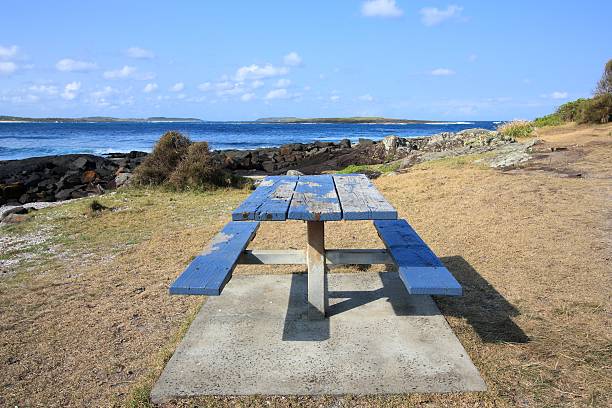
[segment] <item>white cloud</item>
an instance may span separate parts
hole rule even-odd
[[[0,75],[8,75],[13,74],[16,70],[17,72],[18,66],[13,62],[0,62]]]
[[[127,78],[131,76],[136,72],[136,68],[135,67],[127,66],[127,65],[119,69],[115,70],[113,70],[105,71],[103,75],[105,79],[120,79]]]
[[[143,92],[148,93],[150,93],[155,91],[158,89],[158,85],[155,83],[147,83],[143,89]]]
[[[131,58],[140,59],[151,59],[155,57],[155,55],[152,51],[148,50],[138,47],[129,47],[125,52],[126,55]]]
[[[57,86],[51,85],[33,85],[28,88],[29,91],[36,93],[51,95],[55,95],[59,92]]]
[[[290,96],[287,90],[283,88],[279,89],[277,89],[269,91],[266,95],[265,98],[266,100],[281,99],[285,99],[290,97]]]
[[[363,16],[372,17],[399,17],[403,15],[403,11],[397,6],[395,0],[369,0],[362,3],[361,11]]]
[[[254,64],[251,65],[240,67],[236,72],[234,77],[236,81],[243,81],[249,79],[261,79],[271,77],[279,76],[287,74],[290,70],[286,67],[276,67],[270,64],[266,64],[265,66],[261,66]]]
[[[366,101],[369,102],[373,101],[374,98],[370,95],[369,94],[365,94],[358,97],[358,99],[362,101]]]
[[[264,84],[264,82],[260,80],[256,80],[252,82],[251,83],[251,88],[253,89],[257,89],[263,86]]]
[[[428,7],[420,9],[421,19],[422,23],[427,26],[434,26],[440,24],[445,21],[450,19],[459,17],[463,9],[464,8],[456,5],[450,5],[445,9],[439,9],[435,7]]]
[[[329,97],[330,101],[335,102],[339,101],[340,100],[340,96],[336,95],[333,95]]]
[[[540,95],[545,98],[556,99],[566,99],[568,96],[568,92],[562,91],[555,91],[549,94]]]
[[[75,60],[68,58],[60,60],[56,63],[56,69],[63,72],[88,72],[96,69],[98,65],[92,62]]]
[[[448,76],[453,75],[456,73],[452,70],[447,68],[438,68],[431,71],[430,74],[434,76]]]
[[[16,56],[18,51],[19,47],[15,45],[11,45],[13,46],[0,46],[0,59],[10,59]]]
[[[288,87],[291,83],[290,79],[282,78],[276,82],[275,87],[280,88],[284,88]]]
[[[200,91],[205,92],[212,90],[212,84],[209,82],[204,82],[206,83],[199,84],[197,87]]]
[[[61,95],[61,97],[67,100],[71,100],[75,99],[81,87],[81,83],[79,82],[74,81],[69,83],[65,85],[64,90]]]
[[[180,82],[176,83],[169,89],[173,92],[181,92],[185,87],[184,83]]]
[[[283,60],[285,65],[290,66],[298,66],[302,64],[302,59],[297,52],[291,52],[284,56]]]
[[[255,98],[255,94],[253,93],[246,93],[241,96],[241,100],[245,102],[249,101]]]

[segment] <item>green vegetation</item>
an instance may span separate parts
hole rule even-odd
[[[246,185],[246,181],[236,177],[224,169],[222,163],[210,151],[206,142],[193,142],[179,132],[171,131],[164,134],[156,144],[153,151],[134,172],[134,184],[144,186],[154,186],[163,185],[178,190],[195,189],[206,190],[217,187],[237,187]]]
[[[554,113],[553,114],[545,115],[547,116],[537,118],[533,121],[533,125],[536,127],[557,126],[563,124],[563,122],[559,116],[558,114]]]
[[[397,170],[400,166],[400,162],[395,162],[391,163],[387,163],[374,165],[350,165],[343,169],[337,172],[337,174],[353,174],[357,173],[370,174],[375,173],[382,174],[391,172]]]
[[[534,129],[533,123],[528,121],[516,120],[517,121],[508,122],[501,125],[496,129],[500,132],[505,136],[513,138],[523,138],[531,136]]]

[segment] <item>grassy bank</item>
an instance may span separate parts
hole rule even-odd
[[[448,159],[418,164],[405,173],[378,178],[374,183],[431,246],[466,289],[465,297],[435,300],[490,388],[484,393],[366,397],[228,397],[176,402],[170,405],[261,406],[408,406],[412,405],[483,406],[609,406],[611,337],[609,312],[610,218],[612,126],[568,126],[537,130],[544,142],[537,158],[518,169],[503,173],[467,160]],[[229,189],[212,192],[170,192],[158,189],[131,189],[97,198],[107,209],[92,213],[91,198],[39,211],[25,223],[0,227],[1,265],[0,292],[0,405],[146,406],[148,392],[192,318],[205,299],[167,296],[168,284],[229,219],[230,211],[250,193],[246,190]],[[301,248],[306,238],[303,223],[263,224],[252,246],[260,248]],[[338,223],[326,231],[329,247],[382,247],[369,222]],[[299,266],[272,267],[240,265],[236,274],[303,272]],[[565,177],[567,168],[582,177]]]

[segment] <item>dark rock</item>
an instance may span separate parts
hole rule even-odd
[[[359,138],[358,143],[360,144],[358,145],[366,146],[373,145],[375,142],[372,140],[371,139]]]
[[[351,141],[348,139],[342,139],[339,143],[339,147],[344,148],[351,148]]]
[[[27,214],[29,210],[21,206],[16,206],[3,211],[0,215],[0,221],[1,221],[8,216],[12,214]]]
[[[6,200],[17,199],[26,192],[26,188],[24,184],[20,182],[8,184],[0,184],[0,196]]]

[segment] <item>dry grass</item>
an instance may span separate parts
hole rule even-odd
[[[378,178],[375,184],[433,248],[467,289],[464,298],[435,299],[490,388],[486,393],[368,397],[233,397],[180,401],[168,405],[239,406],[603,406],[611,405],[610,267],[612,256],[612,159],[612,127],[568,127],[537,130],[549,147],[566,147],[581,154],[567,155],[562,164],[584,174],[583,178],[561,178],[558,172],[530,169],[503,173],[464,162],[419,164],[406,174]],[[36,235],[44,225],[42,242],[13,251],[8,258],[19,258],[12,275],[0,280],[0,405],[90,406],[147,405],[147,393],[202,299],[167,296],[166,286],[229,218],[229,213],[249,192],[234,190],[205,193],[170,193],[161,191],[133,190],[98,199],[111,210],[92,217],[87,214],[88,200],[40,211],[32,221],[0,231],[4,240]],[[329,247],[381,247],[370,224],[341,222],[329,225],[326,238]],[[302,248],[305,237],[304,225],[298,223],[264,224],[252,245],[261,248]],[[235,273],[282,273],[302,271],[299,267],[264,267],[239,265]]]
[[[515,120],[510,122],[504,123],[496,129],[505,136],[516,138],[523,138],[530,137],[534,129],[532,122],[521,120]]]

